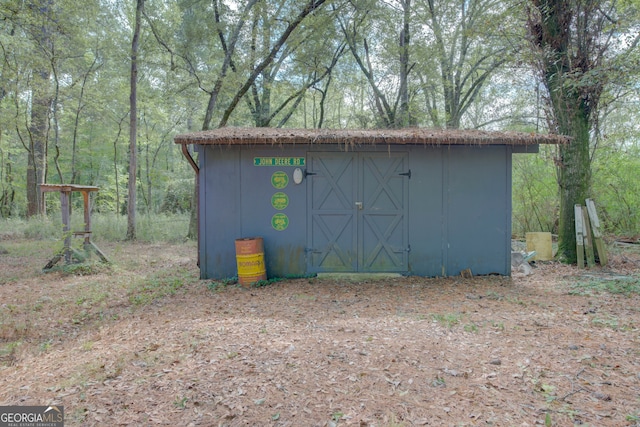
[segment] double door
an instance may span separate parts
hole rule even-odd
[[[408,270],[408,189],[411,173],[408,167],[408,153],[326,152],[314,152],[307,155],[307,253],[308,272],[404,272]]]

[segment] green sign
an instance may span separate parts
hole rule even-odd
[[[284,172],[282,171],[278,171],[273,173],[271,178],[271,182],[274,188],[279,189],[283,189],[288,186],[289,179],[288,175]]]
[[[254,157],[254,166],[297,166],[297,167],[305,165],[305,157]]]
[[[282,210],[286,208],[289,204],[289,200],[288,195],[282,192],[278,192],[273,195],[271,199],[271,203],[274,208],[278,210]]]
[[[271,223],[273,228],[278,231],[282,231],[286,229],[288,227],[289,223],[289,218],[283,213],[276,213],[272,218]]]

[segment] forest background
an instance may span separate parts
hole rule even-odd
[[[94,222],[102,222],[115,238],[183,238],[189,235],[195,174],[173,141],[174,134],[226,126],[321,128],[379,128],[408,126],[563,133],[555,98],[558,93],[571,93],[588,112],[586,173],[587,194],[596,201],[606,233],[632,237],[640,235],[640,125],[637,119],[640,109],[640,3],[636,0],[348,0],[177,0],[87,0],[81,4],[68,0],[4,0],[0,7],[0,217],[12,225],[37,216],[37,225],[26,228],[34,235],[57,229],[59,200],[39,194],[38,183],[70,183],[101,187],[94,200]],[[539,154],[514,155],[513,184],[513,233],[518,237],[529,231],[558,231],[561,201],[558,182],[565,155],[558,147],[541,146]],[[542,27],[553,22],[549,17],[560,16],[559,32],[582,34],[564,45],[567,61],[560,86],[552,86],[559,73],[546,66],[561,63],[553,54]],[[164,234],[146,235],[125,230],[127,219],[137,212],[144,221],[163,224]],[[51,211],[51,220],[39,215]]]

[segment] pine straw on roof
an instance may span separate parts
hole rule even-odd
[[[454,130],[415,128],[366,130],[320,129],[246,128],[232,127],[227,127],[219,129],[176,135],[173,140],[177,144],[224,145],[274,145],[307,144],[386,145],[432,145],[436,146],[457,145],[523,145],[546,144],[562,144],[570,142],[568,137],[557,135],[515,132],[505,132],[470,130]]]

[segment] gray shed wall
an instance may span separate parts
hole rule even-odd
[[[452,276],[469,267],[474,274],[510,274],[511,204],[511,146],[392,146],[351,148],[344,155],[359,153],[408,153],[408,168],[412,171],[408,181],[407,218],[409,253],[405,274],[425,276]],[[341,153],[341,147],[307,145],[280,147],[230,146],[198,146],[200,169],[200,258],[201,279],[236,276],[235,239],[258,236],[264,239],[266,268],[268,277],[280,277],[310,273],[309,255],[308,176],[299,186],[293,183],[292,174],[296,166],[254,166],[254,157],[292,157],[309,159],[311,152],[322,157],[322,152]],[[290,179],[287,187],[281,190],[274,188],[270,179],[275,171],[284,171]],[[286,192],[289,200],[288,206],[280,211],[272,207],[271,198],[278,191]],[[275,213],[285,213],[289,219],[288,228],[277,232],[270,222]]]

